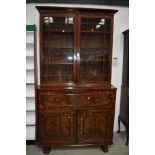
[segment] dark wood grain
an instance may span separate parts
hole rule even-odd
[[[123,67],[122,78],[121,95],[120,112],[119,116],[118,117],[119,128],[118,132],[120,132],[120,121],[124,124],[126,129],[127,137],[126,145],[128,145],[129,135],[129,30],[127,30],[123,32],[124,38],[124,44],[123,61]]]
[[[44,148],[48,148],[68,146],[77,146],[100,145],[104,146],[106,153],[106,146],[112,144],[113,134],[113,127],[115,108],[116,88],[111,85],[111,72],[113,33],[113,22],[114,14],[118,10],[76,9],[52,7],[46,7],[36,6],[40,13],[40,74],[41,82],[36,92],[37,101],[36,106],[36,119],[37,123],[36,128],[37,144]],[[90,19],[107,19],[109,25],[103,29],[109,31],[103,33],[97,32],[93,33],[93,37],[91,37],[88,47],[95,46],[102,46],[100,36],[105,35],[109,35],[108,48],[107,52],[109,56],[106,61],[109,62],[109,66],[103,63],[103,67],[104,73],[108,72],[107,78],[99,78],[99,74],[93,78],[88,78],[84,81],[81,81],[80,75],[82,71],[80,64],[81,62],[81,48],[85,43],[84,41],[82,46],[80,41],[84,39],[81,33],[81,21],[83,18]],[[44,17],[53,17],[54,22],[52,31],[48,25],[43,24]],[[70,51],[70,50],[65,47],[68,46],[73,49],[73,54],[74,58],[72,62],[68,63],[65,58]],[[67,17],[74,17],[73,32],[72,29],[72,25],[69,25],[67,30],[64,23]],[[66,77],[68,72],[74,78],[66,79],[58,79],[60,78],[57,74],[60,68],[63,77]],[[73,40],[69,39],[67,45],[67,41],[65,38],[66,34],[69,35],[73,33]],[[64,66],[71,65],[74,66],[66,73]],[[57,35],[56,39],[51,39],[52,35]],[[85,33],[91,33],[84,27]],[[103,42],[103,48],[106,41],[104,37]],[[56,65],[51,70],[50,65]],[[52,76],[58,76],[54,79]],[[54,26],[58,22],[58,26]],[[95,67],[92,62],[92,67]],[[42,77],[47,76],[47,79]],[[59,68],[59,65],[63,67]]]
[[[76,8],[62,7],[46,6],[36,6],[36,8],[37,8],[39,12],[50,13],[48,12],[52,10],[54,13],[55,11],[60,13],[65,12],[69,13],[74,12],[83,12],[81,13],[86,12],[90,12],[97,13],[101,12],[99,13],[104,13],[108,15],[112,15],[117,12],[118,12],[118,10],[106,9],[100,9],[84,8]]]

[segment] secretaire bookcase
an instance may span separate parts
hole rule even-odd
[[[44,153],[49,153],[51,148],[56,147],[77,146],[100,145],[104,152],[108,152],[108,145],[112,145],[113,133],[113,128],[115,108],[115,104],[116,88],[111,85],[112,52],[114,15],[118,10],[89,9],[53,7],[43,6],[36,6],[40,14],[40,67],[40,84],[36,90],[37,101],[36,104],[36,138],[38,146],[43,148]]]

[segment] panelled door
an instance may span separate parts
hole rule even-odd
[[[75,133],[76,125],[76,119],[75,115],[73,111],[66,111],[68,110],[59,111],[53,110],[55,111],[50,111],[50,113],[42,114],[40,114],[39,124],[40,139],[40,143],[44,143],[43,144],[47,142],[47,143],[49,142],[51,144],[60,144],[64,142],[67,143],[73,143],[75,142],[76,132]]]
[[[105,143],[109,143],[112,141],[111,136],[113,135],[111,135],[113,127],[111,126],[112,124],[113,119],[113,115],[111,112],[98,110],[94,109],[95,110],[91,109],[93,110],[80,110],[78,117],[78,127],[79,125],[78,132],[78,139],[79,143],[87,143],[94,144],[101,143],[99,144]]]

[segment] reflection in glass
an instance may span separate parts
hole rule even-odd
[[[97,81],[108,81],[109,77],[109,70],[108,72],[109,64],[109,54],[110,30],[110,20],[108,19],[104,19],[86,18],[82,18],[81,21],[81,41],[80,60],[80,80],[84,82]]]
[[[72,17],[59,17],[49,16],[43,18],[44,27],[44,31],[43,35],[44,39],[43,46],[43,62],[41,79],[43,83],[54,82],[63,82],[72,81],[73,79],[73,46],[74,22],[74,18]]]

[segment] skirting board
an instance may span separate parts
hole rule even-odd
[[[26,140],[26,145],[36,145],[36,140]]]

